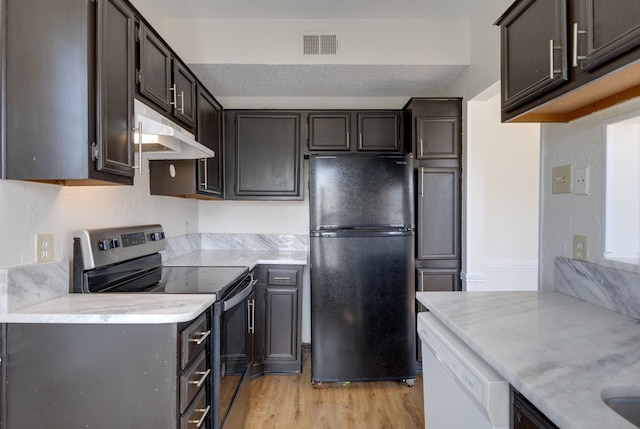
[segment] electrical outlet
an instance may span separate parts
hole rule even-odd
[[[577,260],[586,261],[587,259],[587,236],[573,235],[573,259]]]
[[[36,250],[36,262],[45,262],[53,260],[53,234],[48,233],[46,234],[37,234],[36,237],[35,252]]]

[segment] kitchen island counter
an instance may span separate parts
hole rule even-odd
[[[607,407],[601,398],[602,390],[634,386],[640,390],[640,321],[593,304],[556,292],[418,292],[415,297],[453,332],[557,425],[564,429],[636,428]]]
[[[0,314],[0,323],[53,323],[76,324],[159,324],[184,322],[192,320],[210,307],[215,300],[215,296],[210,295],[192,294],[186,295],[174,294],[70,294],[21,309]]]

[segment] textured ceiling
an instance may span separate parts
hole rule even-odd
[[[222,97],[404,97],[437,95],[465,69],[465,65],[389,65],[305,64],[294,65],[272,64],[188,64],[214,95]],[[486,0],[132,0],[133,4],[144,14],[152,15],[154,20],[177,19],[389,19],[395,20],[410,19],[470,19]]]
[[[429,96],[437,93],[450,83],[464,70],[465,66],[395,65],[274,65],[252,64],[189,64],[190,68],[215,96],[258,96],[262,97],[283,96],[327,97],[394,97]]]

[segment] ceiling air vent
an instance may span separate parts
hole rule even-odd
[[[315,32],[311,33],[301,33],[301,44],[302,48],[301,51],[303,56],[334,55],[338,55],[338,34],[335,32]]]

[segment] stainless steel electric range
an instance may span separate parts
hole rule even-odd
[[[203,421],[206,428],[221,429],[242,428],[250,400],[249,384],[252,350],[254,274],[246,267],[232,267],[228,266],[202,267],[163,266],[160,252],[165,249],[165,235],[160,224],[114,228],[82,230],[74,232],[73,261],[73,293],[154,293],[187,294],[213,294],[216,298],[208,320],[211,332],[208,351],[211,371],[207,385],[207,390],[211,412]]]

